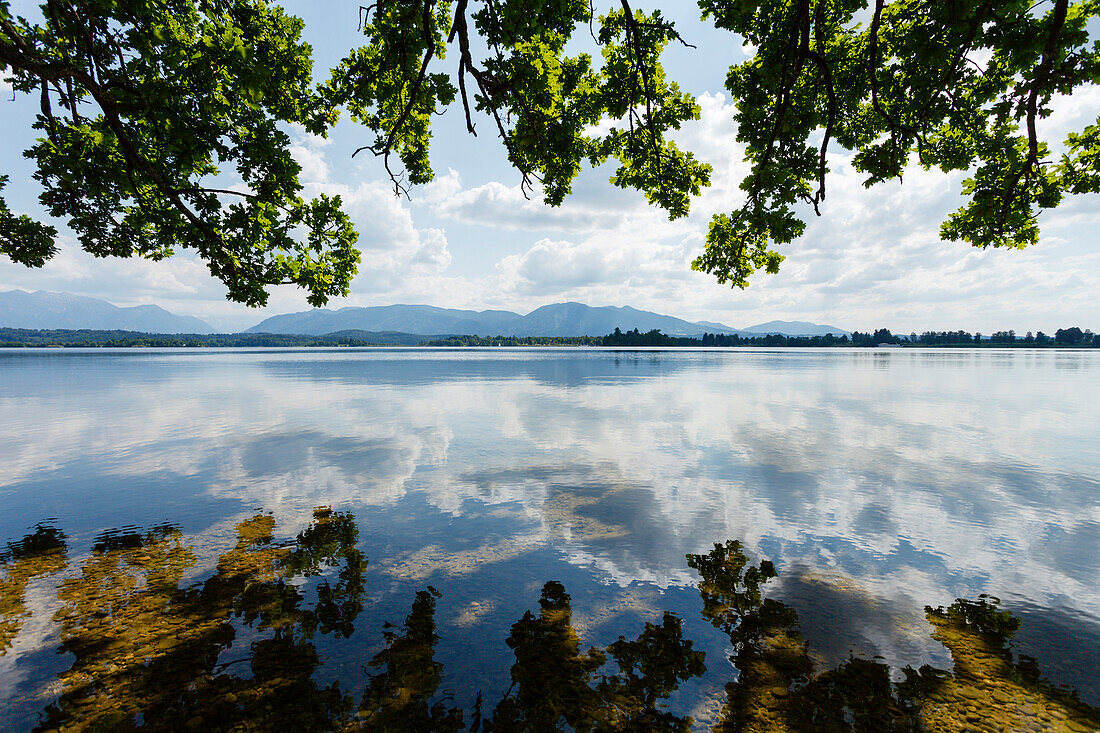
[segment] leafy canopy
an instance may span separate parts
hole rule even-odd
[[[676,217],[687,215],[690,197],[709,184],[710,168],[676,146],[667,134],[700,114],[693,99],[665,76],[659,57],[666,44],[682,39],[658,10],[649,15],[631,9],[627,3],[599,18],[598,44],[604,57],[598,67],[588,53],[566,56],[566,47],[579,28],[588,34],[595,19],[587,0],[485,0],[471,11],[468,0],[407,0],[387,3],[381,0],[362,9],[362,27],[369,44],[352,52],[336,69],[324,89],[325,99],[348,108],[352,118],[368,128],[374,139],[356,152],[369,151],[382,158],[399,194],[405,192],[405,183],[424,184],[434,176],[428,158],[431,118],[459,99],[469,133],[477,134],[475,115],[484,114],[505,146],[510,162],[519,170],[524,193],[539,185],[546,204],[561,205],[584,162],[597,166],[612,158],[619,162],[612,183],[644,191],[648,199]],[[474,60],[475,41],[485,47],[484,61]],[[443,66],[448,47],[457,53],[458,61]],[[605,120],[612,124],[604,135],[593,131]],[[396,172],[390,161],[395,154],[405,169]]]
[[[429,157],[432,117],[457,106],[471,134],[483,123],[500,139],[526,193],[539,192],[548,205],[561,205],[582,167],[613,163],[612,184],[638,190],[673,219],[688,214],[690,199],[710,183],[711,168],[670,139],[682,124],[699,116],[699,107],[665,73],[660,56],[669,43],[686,43],[659,10],[647,14],[622,1],[597,18],[588,0],[380,0],[359,9],[365,46],[351,50],[323,84],[313,84],[311,49],[299,39],[303,23],[265,0],[45,0],[40,23],[13,16],[9,0],[0,0],[0,65],[24,100],[37,101],[39,141],[24,154],[36,162],[42,202],[53,217],[67,221],[86,250],[98,256],[166,257],[180,249],[194,249],[237,301],[261,306],[271,284],[292,283],[306,289],[314,306],[347,292],[359,261],[354,230],[337,197],[304,198],[287,133],[289,124],[323,136],[344,109],[367,133],[363,151],[379,157],[399,194],[434,177]],[[1088,21],[1100,14],[1100,0],[996,0],[932,2],[925,0],[698,0],[703,18],[756,46],[755,57],[730,69],[726,85],[737,106],[738,133],[750,165],[742,208],[712,217],[705,248],[692,266],[740,288],[759,269],[775,273],[783,258],[774,248],[804,233],[803,206],[821,214],[832,146],[847,148],[868,186],[900,176],[912,159],[926,168],[971,172],[963,188],[967,202],[942,225],[942,236],[981,247],[1023,247],[1038,240],[1038,216],[1068,194],[1100,191],[1100,121],[1068,136],[1059,160],[1039,135],[1038,121],[1050,114],[1053,97],[1100,81],[1100,43],[1090,44]],[[0,198],[0,252],[28,266],[42,266],[56,251],[54,227],[12,212]],[[589,35],[601,57],[571,50],[587,45]]]
[[[256,306],[266,301],[265,284],[295,283],[308,290],[310,301],[318,305],[332,295],[346,293],[357,263],[356,234],[337,197],[303,200],[284,125],[289,122],[321,135],[338,117],[312,86],[311,48],[300,41],[301,21],[264,2],[189,0],[146,2],[110,0],[50,0],[42,5],[43,23],[35,24],[10,14],[10,3],[0,0],[0,64],[7,66],[16,90],[38,100],[40,109],[34,126],[43,136],[24,154],[35,161],[42,202],[52,216],[69,221],[83,248],[97,256],[138,256],[159,260],[182,248],[196,250],[214,275],[225,283],[230,298]],[[0,210],[0,250],[17,262],[39,267],[56,252],[53,227],[9,214],[4,206]]]
[[[641,189],[674,217],[687,214],[689,197],[709,183],[710,168],[675,146],[666,133],[700,112],[692,98],[666,79],[658,59],[664,45],[679,37],[661,15],[636,13],[625,3],[599,20],[603,59],[598,70],[588,54],[564,54],[573,32],[594,20],[585,0],[485,2],[471,9],[467,0],[383,0],[361,10],[366,46],[352,51],[321,87],[312,83],[311,49],[299,39],[303,23],[264,0],[46,0],[38,24],[12,14],[8,0],[0,0],[0,62],[24,100],[38,99],[40,108],[34,127],[43,135],[26,154],[36,162],[43,203],[51,215],[68,222],[85,250],[99,256],[165,258],[180,249],[194,249],[227,287],[230,299],[261,306],[267,299],[266,285],[292,282],[307,290],[314,306],[347,292],[359,261],[355,232],[337,196],[304,200],[286,129],[292,124],[323,136],[343,107],[374,136],[365,149],[381,157],[398,190],[433,178],[428,158],[431,119],[460,97],[471,133],[476,113],[487,115],[523,178],[525,190],[539,183],[549,204],[561,204],[583,163],[618,159],[617,185]],[[0,199],[0,252],[25,265],[41,266],[56,253],[56,228],[13,213]],[[441,67],[449,45],[457,50],[457,67]],[[601,136],[589,131],[607,118],[614,122]],[[471,47],[487,48],[485,61],[476,61]]]
[[[962,188],[967,202],[941,226],[941,237],[981,246],[1022,248],[1039,240],[1038,214],[1057,205],[1066,193],[1100,192],[1100,123],[1068,137],[1065,155],[1054,161],[1048,142],[1039,137],[1037,121],[1049,115],[1054,94],[1069,94],[1082,85],[1100,83],[1100,41],[1089,45],[1088,20],[1100,14],[1098,0],[964,0],[797,0],[773,1],[699,0],[705,16],[757,47],[754,58],[731,68],[726,83],[737,106],[738,140],[744,142],[752,169],[741,185],[747,200],[736,212],[713,217],[704,252],[692,265],[740,288],[758,267],[775,273],[782,258],[772,247],[800,237],[806,226],[794,206],[808,203],[818,214],[826,193],[827,156],[833,142],[854,152],[853,163],[868,187],[901,175],[912,158],[926,169],[972,172]]]

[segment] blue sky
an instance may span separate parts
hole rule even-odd
[[[779,276],[757,275],[747,290],[730,289],[688,267],[703,243],[709,216],[740,205],[739,183],[746,170],[735,136],[732,106],[722,87],[728,65],[748,58],[741,39],[700,22],[694,2],[661,3],[696,49],[670,48],[666,62],[670,75],[699,100],[703,117],[682,129],[679,142],[715,166],[714,185],[694,201],[689,218],[672,222],[638,195],[609,185],[610,168],[584,172],[575,184],[575,195],[557,210],[521,197],[517,179],[486,119],[479,124],[480,137],[468,136],[458,107],[435,121],[432,158],[438,180],[412,191],[411,200],[396,199],[377,159],[350,154],[367,140],[367,132],[344,120],[324,141],[295,131],[295,151],[308,192],[341,193],[360,232],[363,262],[349,298],[331,301],[330,307],[411,303],[479,309],[502,308],[525,312],[548,303],[572,299],[592,305],[625,305],[741,327],[774,319],[809,320],[853,329],[886,326],[900,332],[940,329],[1047,331],[1069,325],[1100,327],[1100,196],[1073,197],[1044,217],[1041,244],[1023,251],[981,250],[938,240],[939,223],[958,205],[961,176],[910,169],[903,185],[893,182],[865,190],[842,149],[832,153],[828,200],[800,240],[782,249],[787,259]],[[0,257],[0,289],[71,291],[125,305],[155,303],[230,330],[247,327],[268,316],[307,308],[302,292],[290,287],[275,289],[268,308],[260,311],[226,302],[222,288],[196,259],[184,253],[162,263],[94,258],[81,252],[62,225],[62,251],[46,268],[32,271]],[[13,209],[39,215],[37,187],[20,152],[31,144],[35,98],[11,96],[10,85],[0,81],[0,171],[12,175],[5,195]],[[306,38],[314,47],[319,77],[357,43],[357,4],[334,0],[295,0],[284,5],[306,21]],[[1095,120],[1100,104],[1100,89],[1092,87],[1060,101],[1044,128],[1055,141]],[[13,9],[31,17],[34,3],[16,0]]]

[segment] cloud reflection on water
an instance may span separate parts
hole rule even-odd
[[[805,618],[804,633],[831,659],[851,648],[894,659],[943,654],[913,641],[914,599],[938,605],[988,589],[1023,608],[1070,610],[1093,638],[1100,638],[1100,570],[1091,551],[1100,521],[1100,414],[1095,387],[1100,361],[1095,354],[942,351],[866,352],[607,353],[585,352],[416,352],[115,355],[64,359],[53,355],[4,357],[0,407],[13,427],[0,438],[8,462],[0,486],[0,500],[13,505],[48,487],[70,485],[70,501],[84,487],[115,491],[74,532],[95,533],[137,500],[150,512],[174,495],[176,501],[212,508],[190,530],[224,534],[256,506],[273,511],[291,534],[305,527],[316,505],[385,511],[400,532],[403,508],[425,502],[439,514],[416,525],[425,535],[378,564],[397,578],[417,582],[468,575],[482,565],[554,553],[624,589],[643,582],[667,589],[694,582],[682,558],[726,537],[743,537],[747,547],[790,569],[776,590]],[[871,620],[845,632],[814,621],[816,611],[798,584],[816,579],[857,587],[862,606],[846,611]],[[24,526],[14,517],[2,527],[12,537]],[[218,554],[212,551],[195,572],[209,571]]]

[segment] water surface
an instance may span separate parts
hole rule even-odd
[[[0,709],[12,730],[102,724],[159,728],[394,726],[463,731],[480,719],[502,730],[556,726],[653,729],[694,718],[693,728],[768,730],[921,725],[964,730],[969,715],[991,724],[1092,731],[1100,698],[1100,352],[1063,350],[732,350],[716,351],[512,350],[65,350],[0,352]]]

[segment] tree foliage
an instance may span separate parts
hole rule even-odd
[[[40,24],[12,15],[9,2],[0,0],[0,68],[7,67],[16,92],[38,100],[39,110],[34,127],[42,135],[24,155],[35,162],[42,203],[51,216],[67,221],[85,250],[97,256],[164,258],[181,249],[195,250],[227,288],[229,298],[256,306],[266,302],[265,284],[294,283],[306,289],[314,305],[346,292],[359,260],[354,229],[335,196],[304,200],[285,125],[294,123],[321,135],[338,119],[335,109],[313,88],[311,48],[299,40],[303,22],[260,0],[169,0],[155,3],[109,0],[47,0]],[[0,202],[0,251],[20,263],[39,267],[56,252],[54,227],[14,215]]]
[[[826,195],[829,150],[834,143],[853,152],[852,164],[868,187],[896,177],[914,160],[926,169],[970,172],[962,188],[967,201],[941,225],[941,237],[982,247],[1023,247],[1039,240],[1038,214],[1057,205],[1066,193],[1100,192],[1100,122],[1068,137],[1064,156],[1054,161],[1048,141],[1041,139],[1037,123],[1050,114],[1053,97],[1100,80],[1100,42],[1089,45],[1088,21],[1100,12],[1097,0],[983,0],[972,2],[909,0],[785,0],[781,2],[699,1],[706,17],[757,47],[754,58],[730,69],[727,85],[737,106],[738,139],[745,144],[751,171],[742,183],[747,199],[738,211],[713,217],[704,252],[692,266],[742,288],[756,268],[776,272],[782,258],[772,246],[792,241],[806,230],[796,205],[809,204],[818,214]]]
[[[265,0],[45,0],[38,23],[12,15],[9,0],[0,0],[0,67],[27,100],[37,99],[39,139],[30,150],[46,211],[69,224],[86,250],[98,256],[165,257],[180,249],[194,249],[227,288],[229,298],[254,305],[266,303],[268,284],[293,283],[307,290],[313,305],[347,292],[359,260],[355,232],[337,197],[304,198],[286,129],[292,124],[323,136],[344,109],[367,136],[358,153],[378,155],[398,194],[431,180],[432,118],[455,107],[472,135],[487,129],[500,139],[525,191],[559,206],[584,166],[612,165],[612,184],[637,190],[674,218],[687,215],[691,198],[709,184],[711,167],[674,143],[674,131],[700,114],[697,104],[665,73],[660,56],[669,43],[687,43],[659,10],[644,13],[622,0],[599,16],[587,0],[378,0],[359,9],[364,46],[350,51],[323,83],[313,84],[311,49],[299,39],[303,23]],[[805,233],[804,208],[822,213],[831,149],[844,148],[868,187],[901,176],[908,165],[967,173],[964,205],[943,223],[941,235],[980,247],[1023,247],[1038,241],[1038,216],[1070,194],[1100,191],[1100,122],[1069,135],[1057,160],[1039,130],[1056,97],[1100,80],[1100,44],[1090,44],[1089,21],[1100,13],[1100,0],[929,2],[925,0],[698,0],[703,18],[755,46],[755,57],[730,69],[727,82],[750,169],[741,208],[713,216],[704,250],[692,266],[739,288],[758,270],[776,273],[783,258],[775,248]],[[0,199],[0,251],[19,263],[41,267],[56,251],[54,226],[11,212]]]
[[[674,217],[687,215],[690,196],[709,183],[710,168],[676,146],[667,134],[700,114],[696,102],[665,75],[659,56],[667,43],[683,40],[658,10],[649,15],[632,9],[626,1],[600,18],[598,36],[589,25],[596,21],[591,5],[584,0],[485,0],[471,9],[469,0],[407,0],[400,2],[378,1],[362,9],[362,29],[369,42],[343,60],[324,89],[327,100],[347,107],[353,119],[366,127],[373,140],[359,149],[381,157],[398,193],[406,193],[406,184],[426,183],[433,175],[428,156],[431,118],[459,100],[469,133],[477,134],[477,113],[485,115],[520,175],[523,191],[540,188],[546,204],[561,205],[585,162],[595,166],[613,158],[619,163],[612,182],[621,187],[639,189]],[[589,53],[566,54],[567,46],[579,28],[592,33],[603,54],[598,66]],[[474,45],[485,46],[485,59],[475,60]],[[607,120],[612,124],[605,134],[596,133],[597,126]],[[457,61],[445,64],[447,49],[457,52]],[[396,169],[392,157],[399,157],[403,170]]]

